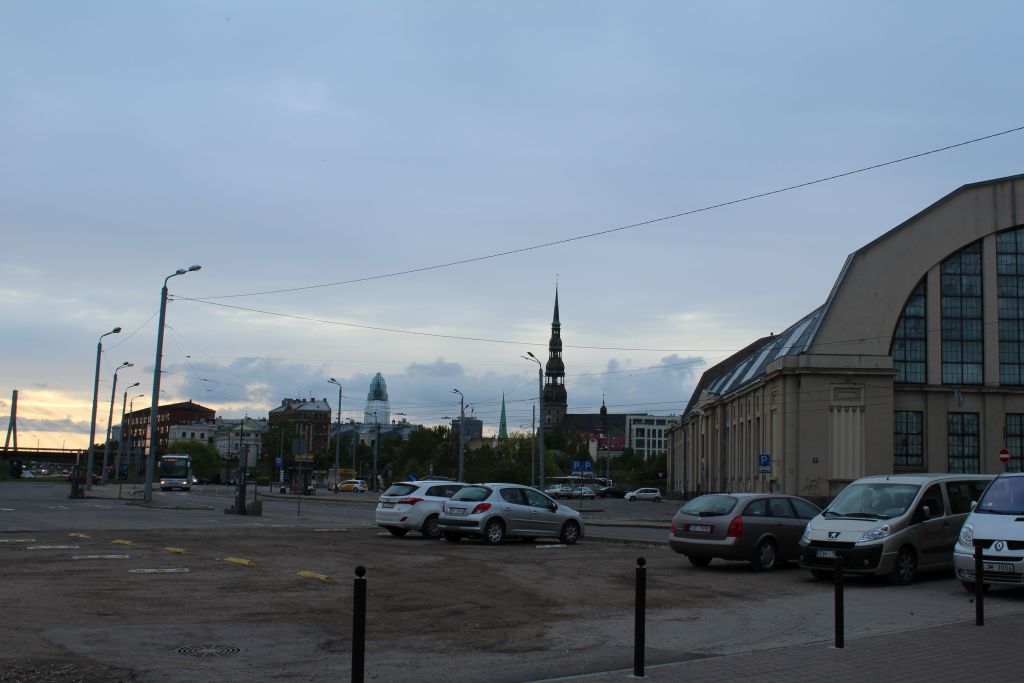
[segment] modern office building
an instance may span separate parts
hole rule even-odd
[[[669,449],[665,432],[671,427],[679,424],[680,418],[673,416],[656,416],[645,414],[629,414],[625,416],[626,445],[631,448],[646,461],[653,455],[667,453]]]
[[[368,428],[377,424],[385,426],[389,425],[391,421],[390,408],[386,384],[382,374],[378,371],[371,382],[367,397],[363,422]]]

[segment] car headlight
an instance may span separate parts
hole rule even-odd
[[[960,532],[958,541],[959,545],[967,547],[973,547],[974,533],[973,524],[964,524]]]
[[[811,524],[809,521],[805,526],[802,536],[801,540],[810,542],[811,532]]]
[[[889,536],[891,532],[891,526],[888,524],[883,524],[868,531],[863,534],[858,541],[858,543],[869,542],[883,539]]]

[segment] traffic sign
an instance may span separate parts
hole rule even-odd
[[[1000,462],[1005,464],[1009,462],[1010,458],[1010,450],[1004,448],[999,451],[999,458]]]
[[[768,453],[763,453],[757,455],[758,468],[760,473],[771,473],[771,455]]]
[[[589,460],[572,460],[571,462],[572,472],[593,472],[593,462]]]

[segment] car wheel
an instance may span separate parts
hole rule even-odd
[[[568,520],[562,528],[559,539],[564,545],[573,545],[579,540],[580,534],[580,526],[575,520]]]
[[[898,551],[894,567],[888,576],[888,580],[891,585],[908,585],[913,581],[916,573],[916,557],[913,551],[908,547],[903,547]]]
[[[961,581],[962,585],[966,591],[972,594],[976,593],[976,585],[974,582],[966,581]],[[983,592],[988,592],[992,584],[983,584]]]
[[[825,570],[819,569],[811,569],[811,574],[813,578],[821,580],[831,580],[833,577],[833,572]]]
[[[402,528],[394,527],[386,527],[390,534],[396,537],[401,537],[407,535],[407,530]]]
[[[661,498],[659,497],[654,497],[653,500],[654,503],[657,503],[661,501]]]
[[[631,496],[627,498],[628,502],[634,502],[637,500],[635,496]]]
[[[687,555],[687,558],[692,565],[698,567],[705,567],[709,565],[712,558],[704,556],[691,555]]]
[[[502,521],[497,518],[493,518],[486,523],[483,531],[483,535],[485,543],[492,545],[500,544],[505,536],[505,527]]]
[[[757,571],[771,571],[775,568],[777,560],[777,548],[774,542],[768,538],[758,543],[751,561],[752,567]]]
[[[440,532],[438,524],[438,515],[430,515],[424,522],[421,528],[421,532],[424,537],[431,538],[437,538],[440,536]]]
[[[444,532],[443,536],[447,542],[452,543],[456,543],[460,541],[462,537],[460,534],[451,532]]]

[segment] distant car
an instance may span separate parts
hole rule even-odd
[[[595,499],[595,493],[593,489],[587,485],[583,487],[575,487],[571,489],[569,496],[571,498],[584,498]]]
[[[438,521],[439,529],[447,541],[456,542],[465,537],[473,536],[480,537],[488,544],[499,544],[507,537],[518,537],[526,541],[542,537],[559,539],[565,545],[572,545],[584,537],[584,523],[580,512],[559,503],[532,487],[502,483],[490,483],[465,486],[444,503]]]
[[[404,536],[410,530],[420,532],[424,537],[439,538],[441,533],[438,527],[438,518],[444,501],[463,488],[465,484],[461,482],[430,480],[407,482],[396,482],[381,494],[375,513],[375,524],[386,529],[394,536]]]
[[[21,478],[25,479],[30,478],[36,478],[36,473],[31,470],[23,470],[21,473]]]
[[[339,490],[343,492],[355,492],[362,493],[368,490],[367,483],[363,480],[354,479],[341,482]]]
[[[623,498],[626,492],[625,491],[614,486],[606,486],[597,489],[596,493],[597,497],[608,498]]]
[[[656,503],[661,501],[662,496],[660,490],[656,488],[640,488],[632,491],[624,493],[624,498],[631,503],[639,500],[649,500]]]
[[[551,486],[550,486],[544,490],[545,494],[553,498],[559,498],[571,496],[572,488],[570,485],[562,484],[556,484]]]
[[[692,565],[702,567],[708,565],[712,558],[749,562],[756,571],[770,571],[780,563],[798,559],[800,555],[800,539],[807,522],[821,512],[818,507],[802,498],[777,494],[731,493],[702,495],[688,502],[673,516],[668,540],[674,551],[686,555]]]

